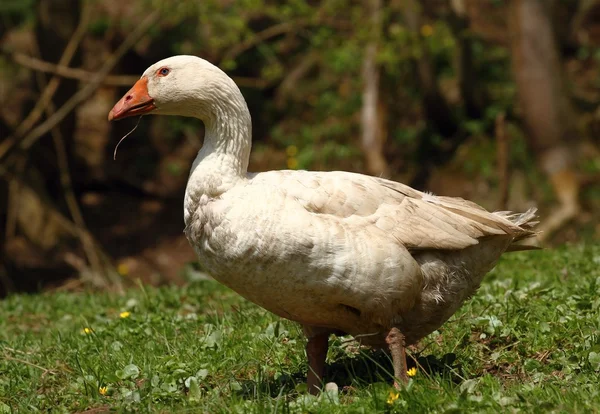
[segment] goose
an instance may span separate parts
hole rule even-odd
[[[284,170],[248,173],[251,144],[251,116],[243,95],[232,79],[216,66],[196,56],[181,55],[167,58],[150,66],[133,86],[114,106],[108,116],[109,121],[147,114],[198,117],[205,125],[205,140],[192,165],[184,198],[185,234],[202,264],[215,279],[250,301],[279,316],[300,323],[307,338],[306,352],[308,360],[307,387],[313,395],[320,391],[330,334],[350,334],[366,345],[387,348],[391,354],[395,387],[408,383],[405,348],[439,328],[478,288],[485,274],[491,270],[504,252],[535,249],[536,209],[524,213],[490,212],[470,201],[459,198],[433,195],[387,179],[343,171],[323,172]]]

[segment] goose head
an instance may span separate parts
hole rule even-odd
[[[109,121],[122,119],[128,117],[147,114],[168,115],[174,115],[196,117],[206,121],[216,116],[223,102],[240,102],[241,93],[231,78],[220,69],[207,61],[195,56],[181,55],[167,58],[150,66],[133,86],[114,106],[108,116]]]

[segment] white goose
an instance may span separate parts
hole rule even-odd
[[[359,337],[362,343],[377,346],[390,346],[396,383],[408,381],[404,349],[441,326],[477,289],[482,279],[504,252],[536,248],[525,239],[534,238],[535,210],[520,214],[487,211],[474,203],[458,198],[440,197],[418,191],[397,182],[349,172],[272,171],[260,173],[247,173],[251,143],[251,117],[244,98],[233,80],[211,63],[194,56],[173,56],[152,65],[109,113],[109,121],[144,114],[176,115],[200,118],[205,126],[204,144],[193,163],[184,199],[185,233],[202,263],[216,279],[249,300],[280,316],[301,323],[307,336],[308,390],[317,393],[321,382],[330,333],[346,333]]]

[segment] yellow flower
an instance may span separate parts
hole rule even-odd
[[[392,404],[398,399],[400,394],[396,391],[395,390],[391,390],[387,399],[387,404]]]
[[[117,267],[117,272],[122,275],[125,276],[129,273],[129,268],[127,264],[125,263],[120,263]]]
[[[296,169],[298,166],[298,162],[296,158],[290,157],[287,161],[287,167],[290,169]]]
[[[431,36],[432,35],[434,31],[432,26],[427,24],[421,27],[421,32],[422,36],[427,37]]]
[[[119,314],[120,318],[127,318],[132,314],[128,311],[124,311]]]
[[[417,373],[417,368],[415,367],[410,368],[407,372],[407,375],[410,377],[414,377]]]
[[[104,387],[99,387],[99,393],[102,395],[106,395],[108,390],[106,386],[102,386]]]
[[[87,327],[86,327],[84,328],[83,328],[82,332],[85,334],[89,334],[93,333],[93,330],[91,328]]]
[[[293,157],[297,154],[298,150],[296,146],[295,145],[291,145],[286,148],[286,153],[288,156],[289,157]]]

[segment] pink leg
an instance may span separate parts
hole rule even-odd
[[[390,329],[390,330],[386,338],[386,342],[391,352],[395,378],[394,383],[395,388],[400,389],[401,385],[398,381],[405,385],[409,382],[407,371],[406,356],[405,352],[404,335],[400,332],[398,328],[394,327]]]
[[[322,381],[324,368],[328,347],[328,341],[329,333],[321,333],[308,338],[306,349],[309,365],[307,380],[307,385],[309,393],[315,395],[319,393]]]

